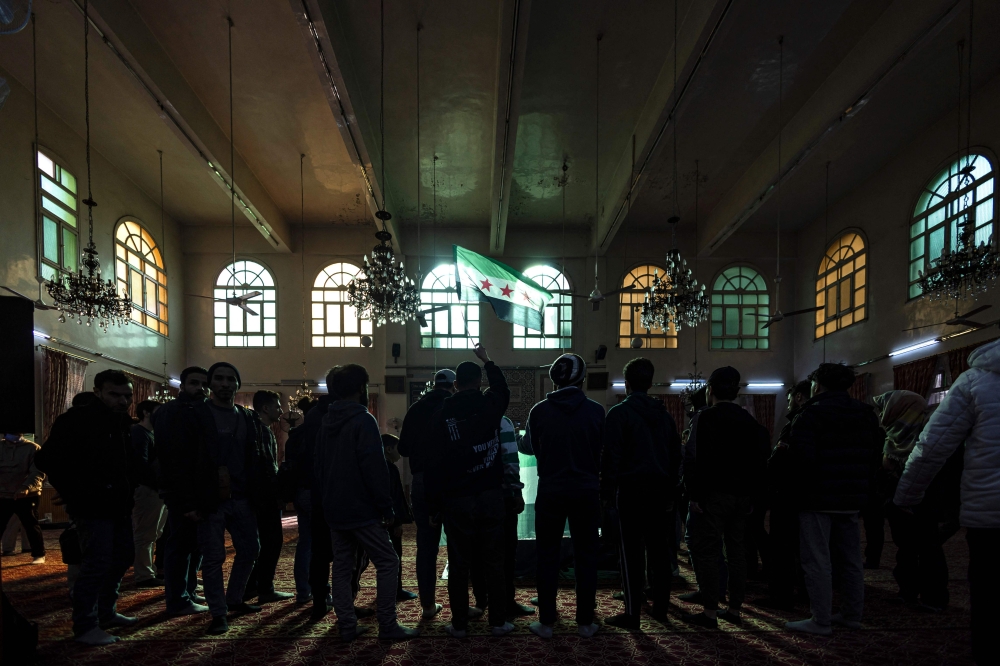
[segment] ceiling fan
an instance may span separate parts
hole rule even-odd
[[[972,310],[964,314],[959,315],[957,309],[954,317],[946,321],[942,322],[903,329],[904,332],[917,330],[940,325],[955,326],[960,325],[969,326],[977,329],[991,327],[990,323],[983,323],[972,321],[968,318],[993,307],[987,304]]]
[[[824,309],[825,306],[816,306],[814,307],[783,313],[779,310],[769,315],[764,315],[758,314],[757,317],[769,320],[761,327],[767,329],[773,324],[779,322],[788,317],[815,312]]]
[[[210,299],[216,302],[223,302],[241,309],[253,316],[258,316],[258,313],[256,312],[247,305],[247,301],[263,294],[261,291],[254,291],[240,295],[234,295],[228,298],[221,299],[208,296],[193,294],[186,294],[189,296]]]
[[[57,310],[56,307],[45,304],[40,298],[36,300],[31,299],[28,297],[13,289],[6,286],[0,285],[0,289],[3,289],[19,297],[31,302],[37,310]]]
[[[452,305],[441,305],[417,312],[417,320],[422,328],[426,328],[428,325],[426,315],[437,312],[449,310]]]

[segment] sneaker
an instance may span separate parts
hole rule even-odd
[[[249,604],[245,602],[242,602],[238,604],[228,605],[228,612],[236,616],[259,612],[262,610],[261,606]]]
[[[396,598],[397,602],[410,601],[418,598],[417,594],[413,592],[408,590],[402,589],[397,592]]]
[[[535,608],[517,603],[513,603],[508,609],[507,617],[520,617],[533,615],[537,612]]]
[[[717,618],[724,620],[729,623],[740,627],[743,623],[743,619],[740,615],[729,610],[725,610],[717,613]]]
[[[175,617],[198,614],[206,612],[209,610],[209,606],[191,602],[181,609],[174,611],[168,611],[167,615],[171,617]]]
[[[306,604],[313,600],[313,596],[310,592],[310,594],[302,596],[297,597],[296,602],[297,604],[302,605]]]
[[[472,606],[468,608],[467,619],[476,619],[482,617],[484,614],[484,609],[476,606]]]
[[[229,627],[227,617],[223,615],[224,616],[213,616],[206,633],[209,635],[220,635],[229,631]]]
[[[410,628],[396,623],[395,625],[387,629],[380,628],[379,635],[379,639],[384,640],[409,640],[417,637],[420,633],[419,629]]]
[[[640,626],[640,620],[638,616],[636,616],[625,614],[619,614],[606,619],[604,622],[605,624],[629,630],[639,630]]]
[[[539,598],[536,596],[529,599],[529,603],[537,607],[539,604]]]
[[[206,604],[206,599],[203,595],[194,594],[189,596],[191,601],[196,604]]]
[[[792,631],[797,631],[822,636],[831,636],[833,632],[831,627],[819,625],[812,618],[799,621],[790,621],[785,624],[786,629]]]
[[[351,642],[369,631],[369,627],[361,627],[355,626],[353,630],[345,631],[341,631],[339,635],[341,642]]]
[[[140,589],[160,588],[165,587],[165,580],[157,578],[153,577],[155,578],[145,579],[140,581],[136,581],[136,587]]]
[[[138,618],[123,615],[117,612],[106,618],[100,620],[100,628],[119,627],[125,627],[132,626],[138,623]]]
[[[592,638],[598,631],[601,626],[595,623],[584,625],[578,625],[578,633],[581,637],[586,638]]]
[[[618,591],[613,594],[612,596],[613,600],[624,601],[625,597],[624,592],[622,591]]]
[[[256,588],[249,588],[244,591],[243,597],[243,601],[248,602],[258,596],[259,592]]]
[[[455,638],[461,639],[466,638],[467,634],[466,630],[462,630],[455,628],[453,624],[449,623],[445,628],[446,633]]]
[[[74,638],[75,641],[89,646],[101,646],[113,644],[119,641],[119,637],[109,634],[97,626]]]
[[[330,609],[330,606],[323,600],[314,599],[310,615],[310,619],[315,622],[321,620],[326,616]]]
[[[46,562],[46,558],[44,555],[39,557],[33,558],[33,559],[31,563],[33,565],[44,565]]]
[[[424,607],[421,615],[423,619],[430,619],[437,615],[442,609],[442,605],[435,602],[434,606]]]
[[[831,623],[847,628],[856,630],[862,628],[862,625],[860,621],[848,620],[843,617],[842,613],[838,613],[831,616]]]
[[[683,613],[681,619],[686,623],[710,629],[718,629],[718,621],[716,618],[712,618],[702,613]]]
[[[262,593],[258,596],[257,604],[270,603],[287,600],[296,596],[292,593],[277,591],[273,591]]]
[[[536,621],[531,623],[529,626],[529,630],[534,634],[544,639],[551,639],[553,635],[553,628],[549,625],[544,624]]]
[[[497,637],[505,636],[513,631],[515,627],[514,624],[509,621],[500,626],[492,626],[491,631],[492,636]]]

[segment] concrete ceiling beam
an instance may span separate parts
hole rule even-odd
[[[289,253],[290,230],[277,206],[244,159],[236,151],[233,168],[229,166],[230,138],[193,91],[134,8],[127,0],[90,0],[88,14],[99,37],[115,54],[132,75],[137,85],[146,93],[157,114],[178,137],[202,162],[212,178],[229,198],[232,170],[236,171],[235,189],[237,210],[245,216],[276,250]],[[82,14],[83,9],[78,0],[72,0]]]

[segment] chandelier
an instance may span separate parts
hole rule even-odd
[[[403,262],[396,262],[390,243],[392,236],[384,227],[374,235],[381,242],[373,249],[371,262],[365,255],[362,275],[348,283],[348,301],[357,311],[359,317],[371,319],[376,326],[384,326],[387,322],[402,323],[415,318],[419,305],[419,291],[416,283],[405,275]],[[390,219],[389,212],[380,211],[376,214],[383,220]]]
[[[679,394],[681,399],[684,404],[690,404],[694,394],[706,386],[706,382],[701,372],[696,368],[694,372],[688,374],[688,381]]]
[[[657,328],[665,331],[672,323],[676,330],[681,330],[683,326],[693,327],[708,318],[710,302],[705,290],[705,285],[698,282],[686,262],[675,247],[666,254],[666,273],[661,277],[656,269],[641,310],[640,319],[643,327],[647,329]],[[680,218],[674,217],[669,218],[668,223],[675,227]]]
[[[958,249],[953,252],[946,248],[939,257],[932,261],[933,266],[925,273],[921,270],[919,284],[923,297],[931,301],[962,299],[970,296],[974,298],[994,285],[1000,275],[1000,253],[996,249],[992,234],[988,241],[976,245],[974,241],[974,212],[970,211],[966,221],[960,224],[960,231]]]
[[[89,234],[89,242],[83,250],[84,258],[77,272],[64,275],[58,274],[46,283],[46,289],[54,301],[55,308],[60,311],[58,322],[65,323],[68,316],[76,319],[78,324],[86,323],[89,327],[96,322],[105,332],[110,325],[128,325],[132,311],[132,305],[128,297],[121,297],[112,280],[102,280],[98,252],[93,240],[93,220],[92,209],[97,205],[93,200],[91,189],[91,165],[89,99],[89,19],[87,15],[88,3],[84,1],[85,83],[84,88],[85,96],[87,188],[88,196],[83,202],[87,207]]]

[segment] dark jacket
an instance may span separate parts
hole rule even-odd
[[[156,452],[154,444],[154,433],[148,430],[138,422],[130,427],[130,442],[135,462],[136,478],[136,483],[158,490],[157,470],[159,466],[156,456]]]
[[[395,464],[387,462],[390,480],[390,493],[392,498],[394,517],[393,527],[414,522],[411,509],[405,495],[400,473],[397,466]]]
[[[489,490],[501,488],[503,483],[503,469],[499,438],[500,422],[509,404],[510,392],[502,371],[492,361],[484,364],[489,387],[484,393],[478,389],[461,391],[446,399],[432,419],[429,436],[437,444],[425,464],[425,495],[430,513],[434,515],[442,510],[445,500],[452,498],[470,497]]]
[[[600,467],[605,425],[605,410],[600,404],[587,398],[579,387],[567,387],[548,394],[545,400],[536,404],[530,411],[525,435],[519,443],[520,452],[537,457],[538,489],[539,494],[589,491],[598,492],[600,485]]]
[[[624,401],[608,410],[605,429],[601,481],[601,491],[604,499],[610,499],[619,488],[635,483],[662,486],[672,496],[677,485],[681,456],[680,439],[675,422],[661,401],[640,392],[632,392]]]
[[[219,503],[219,467],[212,458],[212,438],[217,437],[218,432],[212,406],[207,401],[195,405],[192,409],[183,411],[183,431],[176,447],[171,446],[171,456],[174,460],[175,470],[172,491],[175,510],[186,513],[195,509],[207,514],[215,510]],[[234,406],[240,418],[244,419],[246,438],[243,454],[247,499],[256,500],[273,486],[275,465],[269,454],[268,447],[270,434],[255,411],[238,405]]]
[[[411,472],[415,474],[424,472],[425,460],[429,455],[427,449],[434,444],[426,440],[434,413],[440,409],[446,398],[450,397],[452,393],[443,389],[433,389],[425,394],[409,408],[404,418],[400,434],[400,439],[398,447],[400,455],[408,458]]]
[[[186,466],[177,459],[176,452],[185,448],[184,444],[186,413],[207,400],[202,395],[192,396],[182,391],[175,399],[158,408],[154,413],[152,418],[157,457],[160,465],[160,474],[159,479],[161,495],[170,507],[173,499],[171,492],[181,481],[179,477],[186,473]]]
[[[695,442],[695,457],[686,459],[685,484],[690,501],[704,501],[713,494],[726,494],[741,497],[757,497],[765,488],[767,464],[770,448],[769,431],[740,406],[730,402],[721,402],[700,412],[697,418],[697,427],[694,432]]]
[[[66,503],[67,510],[72,518],[116,518],[130,515],[134,504],[135,471],[130,440],[130,428],[133,422],[129,414],[114,412],[99,400],[87,406],[73,407],[57,418],[51,429],[49,437],[36,456],[36,466],[48,475],[49,481]]]
[[[877,417],[872,407],[851,398],[846,391],[828,391],[812,397],[803,407],[792,423],[788,452],[791,478],[795,485],[795,499],[800,510],[815,511],[859,511],[868,503],[875,473],[881,462],[884,439]]]
[[[394,518],[389,472],[377,421],[361,403],[338,399],[330,404],[323,419],[315,450],[315,463],[319,475],[313,488],[313,495],[319,492],[326,521],[332,529],[352,529],[384,522],[391,524]]]
[[[795,407],[786,414],[787,423],[783,427],[778,438],[778,442],[772,450],[767,462],[767,481],[769,494],[774,500],[782,502],[789,502],[793,501],[795,490],[790,465],[790,458],[788,450],[788,443],[790,439],[792,423],[800,411],[800,407]]]
[[[291,430],[285,445],[285,465],[294,475],[298,488],[308,490],[313,487],[317,471],[314,462],[315,448],[322,425],[323,418],[327,412],[331,400],[328,395],[324,395],[319,398],[318,404],[307,412],[301,424]]]

